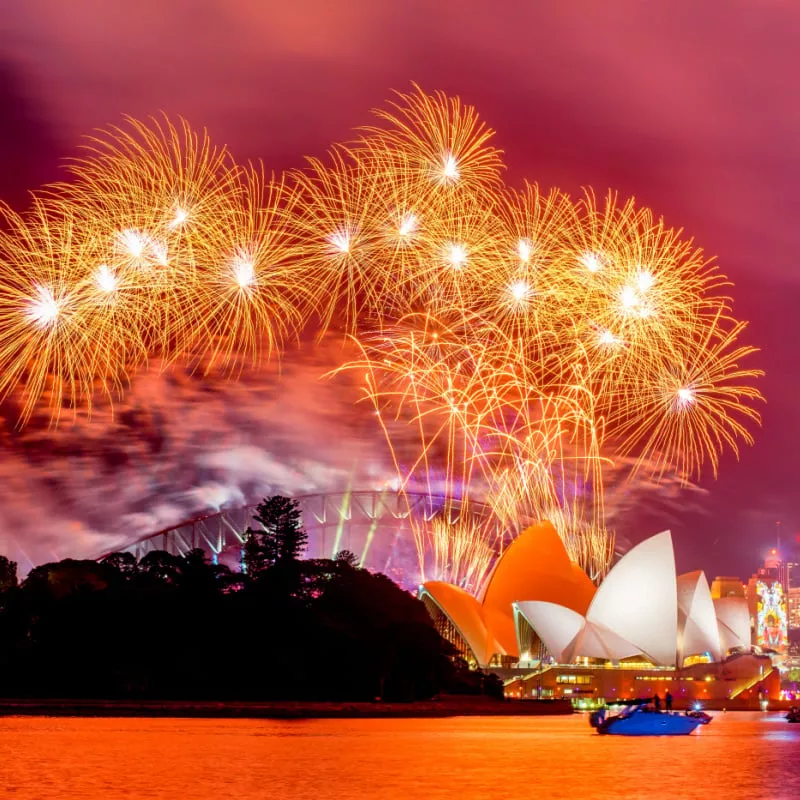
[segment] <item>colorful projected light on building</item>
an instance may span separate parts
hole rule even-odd
[[[788,624],[786,599],[782,584],[777,581],[766,583],[758,580],[756,587],[757,597],[757,645],[783,653],[788,645]]]

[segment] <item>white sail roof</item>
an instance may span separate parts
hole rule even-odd
[[[587,622],[599,624],[636,647],[655,664],[670,665],[675,663],[677,632],[677,594],[675,565],[671,534],[664,532],[647,539],[624,555],[610,571],[598,589],[586,615]]]
[[[616,661],[633,656],[643,656],[641,650],[620,636],[612,630],[599,623],[587,623],[572,643],[569,654],[569,662],[580,656]]]
[[[733,648],[738,647],[749,647],[751,643],[750,617],[746,597],[724,597],[713,600],[720,633],[720,642],[723,655]]]
[[[685,657],[708,652],[714,661],[720,660],[720,635],[716,614],[707,579],[703,571],[695,571],[677,577],[678,623],[678,663],[682,664]]]
[[[523,616],[536,632],[553,658],[560,663],[568,663],[571,659],[571,645],[585,626],[585,620],[584,616],[564,606],[544,601],[522,601],[514,604],[515,611]]]
[[[632,656],[644,655],[639,648],[624,639],[612,630],[600,623],[591,623],[583,616],[563,606],[543,601],[526,601],[514,604],[516,611],[524,617],[539,636],[553,659],[559,663],[570,663],[578,657],[588,657],[616,661]]]

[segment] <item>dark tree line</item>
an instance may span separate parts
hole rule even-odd
[[[37,567],[17,586],[15,564],[0,556],[0,696],[15,697],[280,700],[408,700],[429,698],[443,690],[472,691],[477,684],[433,626],[423,604],[386,578],[358,568],[356,557],[345,552],[330,560],[301,560],[307,539],[296,504],[285,497],[270,497],[258,506],[254,527],[247,532],[243,554],[245,569],[241,574],[210,562],[200,549],[179,557],[163,551],[151,552],[138,561],[130,553],[115,553],[99,562],[69,559]]]

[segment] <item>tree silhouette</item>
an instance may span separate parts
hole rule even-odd
[[[17,586],[17,563],[4,556],[0,556],[0,592],[13,588]]]
[[[224,591],[230,588],[235,582],[235,577],[227,566],[210,562],[204,551],[200,547],[189,550],[182,558],[180,583],[181,587],[189,591],[210,593],[219,590]]]
[[[159,581],[169,584],[176,584],[179,582],[182,569],[182,562],[181,558],[162,550],[156,550],[148,553],[139,561],[139,568],[141,572]]]
[[[307,534],[302,524],[300,508],[295,500],[277,495],[265,499],[257,506],[254,521],[258,523],[258,528],[248,528],[245,534],[244,559],[246,569],[249,576],[255,579],[261,576],[272,567],[288,565],[298,561],[303,554],[307,543]]]
[[[4,696],[114,699],[311,700],[350,701],[427,699],[450,685],[460,692],[477,693],[481,688],[467,670],[457,675],[450,660],[454,651],[438,634],[423,604],[388,578],[356,567],[357,557],[342,551],[336,559],[296,560],[306,541],[295,502],[284,498],[269,498],[263,503],[257,520],[262,528],[252,539],[267,567],[262,577],[241,581],[197,548],[179,556],[162,551],[148,553],[137,563],[132,556],[116,554],[100,562],[68,560],[37,566],[20,585],[0,589],[0,666]],[[235,681],[220,680],[232,662],[240,666]],[[0,560],[0,574],[14,575],[12,562]],[[317,658],[305,658],[310,644]]]
[[[126,579],[138,573],[139,569],[139,565],[136,558],[132,553],[126,552],[114,552],[102,559],[102,563],[108,564],[115,569]]]
[[[357,555],[350,550],[344,549],[337,553],[334,560],[339,565],[345,565],[351,568],[355,569],[359,567],[359,559]]]

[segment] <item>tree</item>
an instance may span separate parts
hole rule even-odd
[[[359,559],[357,555],[349,550],[345,549],[338,552],[335,557],[336,564],[340,566],[346,566],[355,569],[359,568]]]
[[[4,556],[0,556],[0,592],[16,587],[18,582],[17,577],[17,563]]]
[[[353,566],[355,558],[342,553],[337,560],[293,561],[303,540],[297,515],[288,518],[294,525],[273,547],[281,555],[257,581],[247,582],[242,591],[230,591],[229,570],[209,560],[203,550],[193,550],[180,557],[161,551],[149,553],[129,579],[120,578],[120,567],[130,567],[129,558],[110,558],[107,563],[67,560],[35,568],[19,588],[0,595],[0,669],[4,696],[25,697],[246,700],[297,700],[364,701],[380,696],[388,700],[428,699],[450,683],[452,648],[438,634],[423,604],[388,578]],[[236,681],[219,681],[231,663],[242,665]],[[262,635],[267,619],[270,635]]]
[[[254,521],[258,523],[259,528],[248,528],[245,534],[244,560],[248,575],[256,579],[273,566],[285,566],[297,562],[304,552],[307,542],[307,534],[302,524],[301,511],[296,500],[277,495],[265,499],[257,506]]]
[[[29,572],[23,585],[28,591],[38,592],[59,598],[81,591],[98,591],[106,588],[113,573],[108,566],[92,560],[65,559],[58,562],[51,562],[36,567]]]
[[[228,567],[210,562],[203,548],[192,548],[182,558],[180,583],[183,588],[193,591],[215,592],[227,590],[234,583],[234,577]]]
[[[162,582],[175,585],[179,582],[182,570],[182,559],[178,556],[173,555],[166,551],[160,550],[156,550],[148,553],[139,561],[139,568],[142,573]]]
[[[123,578],[128,579],[138,573],[139,569],[139,565],[136,558],[132,553],[126,552],[114,552],[102,559],[102,563],[107,564],[117,570]]]

